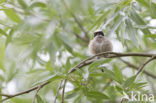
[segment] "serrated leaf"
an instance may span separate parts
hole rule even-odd
[[[116,20],[117,21],[112,24],[114,24],[110,31],[109,30],[109,35],[115,32],[116,30],[124,19],[124,17],[120,15],[119,15],[115,18]]]
[[[60,35],[60,39],[67,50],[72,54],[73,54],[73,46],[74,48],[73,44],[69,38],[65,35]]]
[[[65,98],[68,99],[75,97],[78,93],[77,92],[81,89],[79,88],[75,88],[74,90],[67,92]]]
[[[26,9],[27,8],[27,4],[23,1],[25,0],[18,0],[18,2],[23,9]]]
[[[98,99],[98,98],[101,99],[109,99],[109,98],[106,94],[96,91],[89,91],[87,96],[90,97]]]
[[[104,73],[90,73],[90,76],[95,76],[96,77],[101,76],[99,77],[103,76],[101,77],[106,77],[108,76]]]
[[[50,59],[46,64],[46,69],[50,71],[52,73],[54,68],[53,67],[52,60]]]
[[[116,85],[115,88],[116,86],[117,91],[119,91],[122,95],[123,93],[123,88],[120,87]]]
[[[134,45],[138,47],[139,46],[138,43],[136,36],[137,32],[136,33],[136,29],[133,28],[131,21],[127,19],[126,21],[125,19],[126,26],[126,30],[129,36],[131,41],[133,41],[131,42],[135,44]]]
[[[1,42],[0,40],[0,69],[4,70],[4,66],[5,54],[5,45],[2,40]]]
[[[42,2],[34,2],[34,3],[30,5],[29,9],[35,8],[36,7],[40,7],[45,8],[46,6],[46,4]]]
[[[124,39],[125,35],[126,28],[125,23],[122,23],[120,26],[120,38],[119,39],[121,40],[123,47],[125,44],[125,37]]]
[[[117,79],[121,85],[122,81],[123,83],[123,76],[121,70],[119,70],[117,66],[114,66],[114,69],[113,69]]]
[[[44,103],[44,102],[40,96],[38,95],[36,96],[37,100],[37,103]]]
[[[142,82],[144,83],[133,83],[130,88],[132,88],[138,90],[146,86],[147,84],[147,82]]]
[[[151,0],[150,1],[150,8],[151,16],[152,14],[153,18],[156,18],[156,4],[151,2],[153,1]]]
[[[6,36],[8,36],[1,28],[0,30],[0,34]]]
[[[56,56],[57,48],[55,44],[55,41],[54,43],[50,43],[48,47],[50,47],[48,49],[52,63],[54,65],[55,64]]]
[[[100,59],[96,61],[91,64],[88,69],[89,70],[93,69],[94,67],[98,68],[98,66],[102,65],[102,64],[110,62],[112,59]]]
[[[155,38],[156,40],[156,34],[148,34],[150,35],[146,35],[143,37],[148,38]]]
[[[103,15],[102,15],[97,18],[97,20],[92,24],[94,25],[90,25],[92,26],[87,30],[90,31],[96,26],[99,25],[101,25],[102,22],[106,16],[110,11],[105,12]]]
[[[116,74],[111,71],[112,70],[105,69],[104,68],[104,73],[110,78],[113,80],[118,81],[115,75]]]
[[[156,16],[156,4],[151,0],[137,0],[142,6],[146,7],[149,12],[150,12],[151,16],[152,18],[153,16],[153,20]]]
[[[38,81],[32,85],[38,85],[39,84],[47,81],[52,82],[63,79],[63,76],[59,75],[51,75],[53,76],[48,76],[48,77],[41,79],[43,80]]]
[[[137,12],[133,9],[130,13],[130,18],[138,25],[147,25],[145,22]],[[142,30],[145,35],[150,34],[152,33],[146,28],[142,29]]]
[[[21,22],[21,20],[19,16],[17,14],[13,9],[0,9],[3,10],[8,17],[9,18],[13,21],[17,23]]]
[[[129,78],[123,83],[123,87],[125,88],[130,87],[135,80],[136,78],[136,76],[133,76]]]
[[[12,38],[14,30],[12,29],[11,29],[7,38],[6,43],[6,47],[12,40]]]

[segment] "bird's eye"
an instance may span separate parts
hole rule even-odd
[[[97,36],[97,33],[94,33],[94,37]]]
[[[100,33],[101,36],[105,36],[104,35]]]

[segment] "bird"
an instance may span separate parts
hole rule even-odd
[[[99,30],[97,31],[95,31],[94,34],[94,38],[90,41],[88,46],[89,48],[90,53],[93,55],[95,55],[99,53],[111,51],[113,50],[113,48],[112,44],[110,40],[106,38],[103,32],[104,31]],[[104,55],[99,57],[103,57],[104,56],[105,57],[109,55]]]

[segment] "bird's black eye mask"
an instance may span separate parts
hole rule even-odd
[[[97,37],[95,36],[100,35],[104,36],[104,33],[101,31],[96,32],[94,33],[94,37]]]

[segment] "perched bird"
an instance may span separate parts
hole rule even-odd
[[[109,40],[105,37],[103,32],[101,31],[96,31],[94,34],[94,39],[90,41],[89,46],[89,50],[93,56],[94,55],[95,55],[99,53],[110,51],[112,51],[112,43],[109,41],[111,40]],[[104,56],[106,56],[105,54]]]

